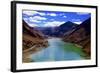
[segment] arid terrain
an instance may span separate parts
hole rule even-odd
[[[91,44],[89,43],[91,43],[91,39],[90,35],[92,34],[90,34],[91,28],[90,30],[91,25],[90,27],[91,22],[90,24],[91,20],[89,17],[89,19],[83,22],[83,23],[72,30],[70,31],[73,31],[68,34],[66,34],[63,36],[63,40],[66,42],[69,42],[74,43],[82,47],[83,51],[86,53],[88,58],[90,58],[91,52],[91,48],[90,50],[91,46],[90,48]]]
[[[29,58],[31,53],[34,53],[42,49],[39,48],[43,47],[47,47],[48,46],[48,42],[45,38],[44,40],[43,34],[39,31],[38,30],[34,30],[34,28],[29,27],[25,21],[23,21],[23,62],[30,62],[30,59]]]

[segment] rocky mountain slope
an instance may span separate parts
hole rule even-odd
[[[83,48],[84,52],[86,52],[89,57],[91,52],[91,51],[90,47],[91,49],[90,45],[91,41],[91,36],[90,38],[91,33],[90,35],[91,29],[91,18],[88,19],[81,24],[79,25],[75,28],[69,31],[69,33],[67,32],[64,34],[63,39],[65,42],[69,42],[77,44]]]
[[[64,33],[69,32],[67,31],[71,30],[77,26],[78,26],[78,25],[69,21],[65,23],[61,25],[60,25],[58,29],[60,31],[58,31],[60,35],[64,35]]]
[[[28,25],[23,19],[23,38],[22,36],[23,40],[23,45],[22,43],[23,49],[23,62],[29,62],[29,59],[27,57],[32,53],[34,53],[40,50],[41,50],[42,47],[47,47],[48,46],[48,42],[44,37],[44,36],[40,31],[33,28],[29,26]]]
[[[39,45],[39,44],[43,46],[47,46],[44,44],[47,43],[46,38],[45,40],[44,36],[40,31],[36,30],[33,28],[27,25],[27,24],[24,20],[23,22],[23,49],[26,49],[31,47],[35,45]]]

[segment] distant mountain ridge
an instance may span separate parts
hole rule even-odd
[[[58,28],[59,32],[58,30],[60,36],[61,35],[62,35],[72,29],[76,27],[77,25],[78,27],[78,25],[69,21],[59,26]]]
[[[77,25],[78,27],[78,25],[69,21],[63,24],[58,27],[35,27],[35,29],[37,29],[46,35],[54,37],[60,37],[66,32],[76,27]]]

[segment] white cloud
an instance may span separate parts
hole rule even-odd
[[[86,15],[90,13],[82,12],[77,12],[78,15]]]
[[[44,27],[48,27],[51,26],[49,27],[59,26],[64,23],[66,22],[61,21],[63,22],[57,21],[51,21],[53,22],[48,22],[44,24]]]
[[[35,16],[33,17],[32,18],[32,19],[37,20],[46,20],[47,18],[39,16]]]
[[[38,14],[42,16],[45,16],[46,14],[42,12],[34,11],[35,10],[31,11],[23,11],[23,14],[29,15],[30,16]]]
[[[46,20],[47,18],[39,16],[35,16],[33,17],[29,17],[28,19],[29,21],[38,23],[42,21],[42,20]]]
[[[67,18],[67,16],[62,16],[65,18]]]
[[[54,16],[58,16],[54,13],[49,13],[46,15]]]
[[[30,15],[28,16],[33,15],[34,15],[38,13],[37,11],[23,11],[23,14]]]
[[[24,18],[24,20],[28,22],[28,21],[32,22],[36,22],[37,23],[41,22],[41,20],[46,20],[47,18],[39,16],[33,16],[35,17]]]
[[[38,25],[37,24],[29,23],[27,24],[31,27],[38,27]]]
[[[41,21],[34,19],[31,17],[30,16],[29,21],[38,23],[39,22]]]
[[[73,23],[78,24],[78,25],[82,23],[83,22],[79,19],[72,19]]]
[[[42,12],[38,12],[39,15],[43,16],[47,15],[46,14]]]
[[[39,25],[33,23],[29,23],[25,17],[24,20],[30,27],[35,27]]]
[[[78,24],[78,25],[82,23],[81,21],[77,21],[72,23]]]

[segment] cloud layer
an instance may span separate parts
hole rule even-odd
[[[61,21],[51,21],[53,22],[48,22],[44,24],[44,27],[48,27],[51,26],[52,27],[59,26],[64,23],[66,23],[64,21],[60,22]]]
[[[75,12],[61,12],[47,11],[37,11],[31,10],[27,11],[29,10],[24,10],[22,14],[23,14],[23,18],[27,23],[29,26],[34,27],[52,27],[59,26],[64,23],[68,21],[70,21],[79,25],[80,24],[89,17],[90,17],[90,13]]]

